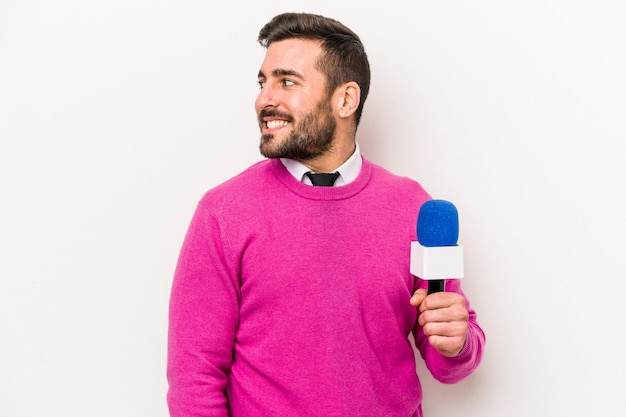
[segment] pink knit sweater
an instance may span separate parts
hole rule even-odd
[[[456,358],[445,358],[431,348],[417,323],[417,310],[408,303],[412,292],[422,283],[409,273],[410,242],[416,240],[415,224],[420,205],[430,197],[417,182],[392,174],[365,159],[357,180],[343,187],[313,187],[298,183],[277,160],[264,160],[205,194],[196,209],[181,251],[171,292],[168,367],[168,403],[172,417],[307,417],[421,416],[421,387],[416,373],[415,358],[408,336],[412,331],[421,355],[435,379],[452,384],[468,376],[480,363],[484,336],[470,307],[470,330],[464,350]],[[447,290],[461,293],[459,280],[449,280]]]

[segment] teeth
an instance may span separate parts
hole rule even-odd
[[[272,129],[286,126],[289,123],[283,120],[273,120],[267,122],[267,128]]]

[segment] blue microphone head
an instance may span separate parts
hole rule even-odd
[[[451,202],[444,200],[429,200],[422,205],[419,212],[417,224],[417,234],[418,240],[421,245],[426,247],[445,246],[453,246],[457,244],[459,231],[458,212],[456,208]]]

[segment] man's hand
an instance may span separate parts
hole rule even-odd
[[[438,292],[428,295],[425,289],[417,289],[410,300],[411,305],[419,308],[420,314],[417,321],[422,327],[432,346],[443,356],[452,357],[458,355],[464,346],[468,329],[468,319],[469,315],[466,307],[464,297],[454,292]]]

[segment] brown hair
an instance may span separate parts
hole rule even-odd
[[[319,15],[304,13],[284,13],[276,16],[271,20],[260,30],[257,41],[266,49],[273,42],[294,38],[320,40],[323,52],[316,65],[317,69],[323,73],[327,80],[327,94],[332,94],[339,85],[352,81],[356,82],[359,86],[361,91],[360,103],[355,113],[355,120],[357,127],[360,121],[364,103],[369,92],[370,76],[370,66],[364,47],[359,37],[350,29],[336,20]]]

